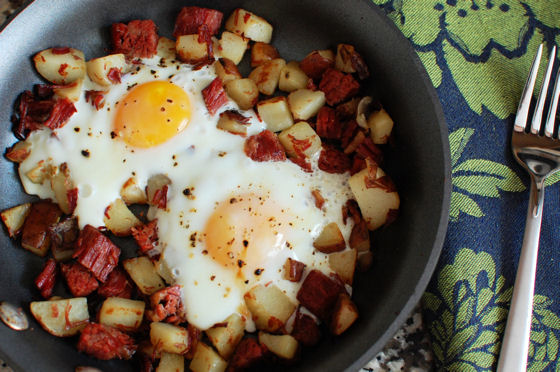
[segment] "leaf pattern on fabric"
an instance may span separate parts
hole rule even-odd
[[[497,361],[501,343],[500,337],[505,327],[509,305],[513,291],[513,287],[505,288],[505,277],[496,274],[496,267],[493,257],[485,252],[476,252],[466,247],[458,251],[453,263],[443,267],[437,277],[437,293],[425,292],[422,303],[426,318],[432,319],[429,330],[433,345],[433,350],[438,369],[449,371],[492,371]],[[534,301],[534,311],[530,347],[530,361],[527,369],[532,372],[546,370],[557,359],[559,351],[559,342],[560,318],[548,308],[554,303],[547,296],[536,295]]]
[[[380,5],[411,42],[417,51],[436,88],[442,83],[437,77],[448,68],[460,91],[473,111],[480,115],[484,107],[503,120],[514,113],[533,57],[538,45],[544,41],[543,31],[554,28],[559,16],[560,0],[533,1],[530,5],[520,0],[446,0],[407,1],[387,0],[373,0],[374,3]],[[423,54],[430,52],[440,53],[443,57],[441,62],[434,63],[435,58],[426,58]],[[508,84],[501,84],[502,81],[508,81]]]
[[[492,161],[484,159],[468,159],[461,163],[459,161],[474,132],[473,128],[459,128],[449,135],[452,171],[452,182],[454,189],[451,196],[450,215],[452,221],[458,221],[461,212],[474,217],[483,217],[484,213],[477,202],[472,197],[477,196],[495,198],[500,198],[500,191],[513,192],[520,192],[526,189],[521,180],[513,170],[502,164]]]

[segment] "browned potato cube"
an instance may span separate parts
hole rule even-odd
[[[78,191],[70,176],[70,171],[66,163],[62,163],[59,167],[51,167],[52,173],[50,177],[51,183],[51,187],[54,193],[60,209],[66,214],[71,214],[75,209],[77,201]]]
[[[361,252],[358,254],[357,263],[357,267],[360,271],[364,272],[370,268],[373,262],[373,254],[370,250],[366,252]]]
[[[284,265],[284,270],[283,275],[284,279],[294,282],[299,282],[301,279],[306,265],[303,263],[293,259],[288,258]]]
[[[266,287],[263,285],[257,285],[247,292],[244,296],[245,302],[255,322],[257,329],[264,330],[270,332],[274,332],[278,330],[283,326],[294,311],[296,306],[287,295],[282,292],[276,285],[270,285]]]
[[[358,312],[357,308],[350,298],[346,293],[344,293],[339,295],[337,302],[336,302],[331,320],[330,327],[331,332],[336,335],[339,335],[346,331],[358,318]]]
[[[266,95],[273,95],[278,85],[278,82],[280,77],[280,73],[286,64],[285,60],[278,58],[261,65],[257,67],[249,74],[249,78],[255,82],[260,92]]]
[[[96,83],[103,86],[109,86],[116,82],[112,75],[112,71],[118,71],[119,81],[120,79],[120,75],[126,68],[126,62],[124,54],[113,54],[91,60],[86,63],[87,69],[87,73],[91,80]]]
[[[240,109],[247,110],[253,107],[256,103],[258,99],[259,93],[258,87],[254,81],[250,79],[247,78],[243,79],[232,80],[225,84],[225,89],[227,94],[230,98],[236,102]]]
[[[157,47],[157,55],[162,58],[164,58],[168,60],[174,60],[176,57],[176,42],[172,40],[165,37],[159,37]]]
[[[46,331],[55,336],[62,337],[67,337],[75,335],[88,323],[89,317],[87,302],[86,297],[79,297],[77,298],[46,301],[31,302],[30,307],[31,312],[35,318]]]
[[[247,127],[250,123],[249,122],[249,118],[245,117],[239,113],[235,111],[226,111],[221,113],[217,124],[217,128],[230,132],[230,133],[245,136],[247,132]]]
[[[117,328],[124,331],[134,331],[138,329],[142,322],[144,313],[145,305],[145,301],[138,301],[124,298],[114,297],[110,297],[105,300],[99,312],[99,323],[109,326]]]
[[[363,220],[361,220],[353,226],[349,240],[349,244],[351,248],[355,249],[359,252],[369,251],[371,246],[370,240],[369,231],[367,227],[367,223]]]
[[[227,20],[225,26],[226,29],[237,34],[258,42],[270,43],[272,35],[273,27],[264,19],[250,12],[240,8],[237,8],[230,16]]]
[[[234,33],[226,31],[224,31],[221,36],[219,43],[218,50],[221,57],[226,58],[230,60],[236,65],[240,63],[243,57],[248,45],[249,39]]]
[[[156,369],[156,372],[183,372],[185,365],[185,358],[181,355],[163,352],[160,359],[159,363]]]
[[[226,58],[221,58],[215,61],[214,65],[217,76],[221,79],[224,85],[233,80],[242,79],[242,76],[234,62]]]
[[[305,74],[311,78],[315,80],[320,80],[325,70],[330,67],[334,66],[334,53],[330,50],[316,50],[307,55],[300,63],[300,67]]]
[[[163,288],[164,284],[162,279],[158,274],[155,267],[148,257],[144,256],[140,256],[123,261],[124,268],[143,294],[150,295]]]
[[[272,335],[261,331],[258,335],[259,342],[267,347],[267,349],[279,357],[285,359],[293,359],[296,355],[299,345],[297,340],[293,336],[289,335]]]
[[[33,183],[38,184],[43,184],[46,180],[50,179],[53,173],[53,168],[51,163],[41,160],[36,164],[36,166],[32,168],[25,173],[26,177]]]
[[[323,253],[330,253],[344,250],[346,246],[343,236],[338,226],[334,221],[325,226],[322,231],[320,235],[316,238],[313,244],[315,248],[319,251]]]
[[[325,94],[319,90],[315,91],[308,89],[299,89],[292,92],[288,95],[288,103],[295,120],[307,120],[317,114],[319,110],[326,102]]]
[[[208,48],[207,42],[199,40],[198,34],[194,34],[192,35],[185,35],[179,36],[176,42],[176,52],[180,60],[186,63],[192,64],[196,64],[204,61],[209,59]]]
[[[123,201],[128,205],[133,204],[143,204],[147,203],[147,196],[144,189],[140,188],[137,181],[135,177],[131,177],[124,183],[120,191],[120,195]]]
[[[221,324],[206,330],[207,336],[222,358],[228,360],[234,352],[235,348],[244,335],[245,327],[245,321],[239,314],[233,314],[224,321],[225,325]]]
[[[3,222],[7,229],[8,233],[10,237],[15,237],[20,231],[26,219],[29,214],[31,207],[31,203],[25,203],[5,210],[0,213],[0,216]]]
[[[256,42],[253,46],[251,50],[251,67],[255,67],[272,60],[281,57],[275,47],[269,44],[260,42]]]
[[[53,91],[56,96],[60,98],[66,98],[73,102],[77,102],[81,96],[83,83],[84,79],[80,78],[71,83],[67,85],[61,86],[57,86],[53,87]]]
[[[399,196],[390,178],[386,176],[382,169],[377,166],[376,176],[376,180],[370,180],[370,173],[367,168],[351,176],[348,182],[362,213],[363,217],[367,224],[369,230],[374,230],[382,226],[388,221],[390,216],[398,210],[400,202]]]
[[[277,132],[290,127],[293,125],[293,120],[286,98],[287,97],[279,96],[262,101],[257,104],[257,110],[260,118],[266,123],[267,129],[273,132]]]
[[[26,159],[29,156],[30,152],[31,143],[24,141],[20,141],[15,143],[12,147],[7,150],[5,155],[7,159],[11,161],[16,163],[20,163]]]
[[[305,89],[310,78],[300,69],[298,61],[290,61],[281,71],[278,86],[280,90],[287,92],[291,92],[300,89]]]
[[[299,152],[302,152],[307,158],[311,157],[322,148],[321,140],[312,127],[307,122],[301,121],[282,131],[278,136],[279,139],[289,157],[296,157],[300,156]],[[298,148],[302,144],[306,144],[305,149]]]
[[[84,77],[86,72],[86,65],[83,52],[72,48],[49,48],[36,54],[33,59],[38,73],[47,80],[58,85],[66,85]]]
[[[50,246],[50,242],[49,227],[58,222],[62,214],[62,212],[57,205],[47,201],[40,201],[42,202],[33,203],[23,225],[21,241],[22,247],[42,257],[45,256]]]
[[[348,249],[343,251],[331,253],[328,258],[330,268],[337,273],[344,283],[352,285],[356,265],[357,255],[357,250],[353,249]]]
[[[191,362],[190,367],[191,371],[196,372],[222,372],[226,370],[227,364],[212,348],[205,344],[200,341],[197,345],[195,353]]]
[[[111,232],[117,236],[127,236],[131,234],[131,228],[139,225],[142,223],[129,209],[123,200],[121,198],[117,199],[106,208],[104,216],[104,221],[105,225]]]
[[[337,53],[335,59],[335,67],[339,70],[346,73],[352,73],[357,72],[360,79],[366,79],[369,75],[369,71],[367,66],[364,60],[360,54],[356,52],[355,48],[351,45],[347,44],[339,44],[337,47]]]
[[[146,190],[147,200],[149,204],[164,209],[166,208],[167,197],[167,193],[168,185],[171,184],[171,180],[167,176],[163,174],[158,174],[151,177],[150,178],[147,183]]]
[[[394,123],[392,119],[386,111],[382,108],[381,110],[371,113],[368,119],[367,123],[370,130],[370,134],[374,144],[386,144],[391,134]]]
[[[187,329],[167,323],[157,322],[152,322],[150,325],[150,338],[151,344],[156,346],[159,351],[182,355],[188,352],[191,346],[191,341]]]

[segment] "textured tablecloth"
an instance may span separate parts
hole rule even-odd
[[[424,319],[431,337],[436,369],[455,371],[482,371],[495,369],[508,310],[522,241],[528,200],[529,177],[515,161],[510,148],[510,138],[517,105],[534,56],[540,43],[545,43],[546,62],[553,44],[560,45],[560,0],[374,0],[398,26],[414,47],[427,70],[440,98],[449,128],[452,165],[452,193],[449,229],[439,264],[423,299]],[[560,204],[557,175],[549,180],[545,195],[545,208],[542,228],[528,365],[529,371],[558,371],[560,327],[560,230]],[[542,62],[540,80],[546,64]]]

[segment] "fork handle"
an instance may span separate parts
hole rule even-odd
[[[511,303],[497,368],[497,372],[526,372],[532,319],[534,290],[537,265],[538,249],[543,210],[544,194],[544,179],[536,179],[531,176],[531,186],[530,197],[523,242]]]

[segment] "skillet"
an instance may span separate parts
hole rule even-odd
[[[396,123],[394,131],[395,146],[387,150],[384,168],[393,177],[401,197],[400,216],[395,223],[374,234],[374,261],[372,269],[356,277],[353,298],[360,312],[360,318],[350,330],[338,338],[324,337],[318,346],[306,351],[301,359],[292,369],[296,371],[325,371],[358,370],[378,352],[401,325],[420,299],[437,262],[447,227],[450,192],[450,160],[447,128],[435,90],[414,51],[400,32],[380,10],[367,0],[287,0],[279,1],[245,0],[224,1],[214,0],[159,0],[73,0],[38,0],[29,4],[0,31],[0,121],[4,126],[0,134],[0,148],[6,148],[16,141],[10,130],[10,117],[16,97],[22,91],[41,81],[35,71],[30,57],[40,50],[54,46],[71,46],[84,51],[87,59],[103,55],[109,47],[109,27],[113,22],[152,18],[158,26],[160,35],[171,36],[174,19],[183,5],[197,5],[222,10],[226,18],[236,7],[242,7],[264,17],[275,27],[272,42],[286,60],[300,60],[309,52],[316,49],[334,48],[339,41],[354,44],[369,66],[373,76],[367,81],[369,93],[379,98]],[[72,371],[78,365],[96,366],[105,371],[133,371],[132,364],[118,361],[101,362],[75,351],[76,339],[62,340],[48,334],[31,318],[31,329],[18,333],[0,324],[0,355],[15,371]],[[0,234],[2,257],[0,261],[0,300],[7,300],[27,310],[29,301],[40,299],[37,291],[32,288],[34,279],[41,269],[43,260],[23,250],[5,234]],[[34,199],[24,193],[16,175],[14,165],[2,157],[0,161],[0,210]],[[117,240],[125,255],[132,255],[135,249],[125,241]]]

